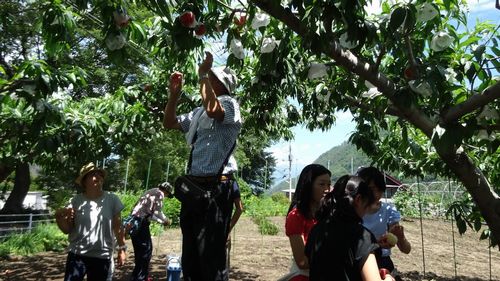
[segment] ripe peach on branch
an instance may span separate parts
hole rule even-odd
[[[193,12],[189,11],[187,11],[185,12],[179,16],[179,20],[182,26],[189,28],[195,28],[197,24],[196,18]]]

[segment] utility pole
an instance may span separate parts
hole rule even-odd
[[[351,175],[354,174],[353,167],[353,157],[351,157]]]
[[[264,189],[267,190],[267,185],[268,169],[268,163],[267,158],[264,158],[266,164],[265,166],[265,170],[264,185]]]

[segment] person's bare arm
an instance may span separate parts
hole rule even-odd
[[[300,269],[308,269],[309,267],[308,259],[306,255],[305,254],[305,243],[303,238],[302,235],[298,234],[297,235],[293,235],[289,236],[290,243],[292,251],[292,252],[295,262]]]
[[[117,265],[121,267],[124,263],[126,258],[126,253],[124,248],[119,248],[121,247],[125,246],[125,234],[121,224],[121,216],[119,212],[118,214],[113,217],[112,224],[113,229],[118,246],[119,247],[118,254],[118,260]]]
[[[182,87],[182,73],[178,72],[174,72],[170,77],[170,82],[169,87],[170,95],[166,106],[164,111],[164,115],[163,124],[165,128],[170,129],[179,129],[180,131],[181,127],[177,119],[176,109],[178,100],[181,93]]]
[[[400,251],[406,254],[409,254],[411,250],[411,246],[410,242],[406,239],[404,232],[404,227],[402,226],[398,223],[393,223],[389,228],[389,232],[393,233],[398,239],[397,245]]]
[[[371,253],[368,257],[364,264],[361,270],[361,276],[363,281],[393,281],[394,279],[390,274],[386,274],[385,278],[383,279],[381,278],[375,257],[375,255]]]
[[[200,92],[203,104],[203,106],[205,109],[208,117],[212,118],[220,122],[224,119],[224,110],[222,105],[218,99],[212,86],[209,79],[208,74],[212,66],[213,62],[213,57],[210,52],[206,52],[206,56],[203,62],[199,67],[198,73],[200,77]]]
[[[234,201],[234,205],[235,209],[231,219],[229,233],[232,230],[238,221],[243,211],[243,205],[241,199],[242,198],[236,198]]]
[[[74,210],[71,208],[60,208],[62,209],[58,209],[55,213],[55,217],[57,225],[59,228],[63,233],[68,234],[72,231],[74,224]]]

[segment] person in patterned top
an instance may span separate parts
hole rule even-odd
[[[131,238],[134,250],[134,254],[135,266],[130,280],[137,281],[147,280],[149,272],[149,266],[152,255],[152,241],[149,227],[152,220],[166,226],[170,224],[170,222],[163,212],[163,200],[167,197],[172,197],[173,191],[172,184],[165,182],[158,185],[158,186],[147,191],[142,195],[134,207],[131,213],[134,217],[140,218],[140,223],[138,231]]]

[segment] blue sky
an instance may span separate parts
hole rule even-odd
[[[336,123],[330,130],[323,132],[319,130],[312,132],[300,126],[294,128],[295,139],[289,143],[281,141],[270,147],[268,151],[272,152],[277,161],[277,170],[273,175],[275,178],[274,184],[279,183],[285,177],[287,177],[289,164],[288,160],[289,152],[289,146],[291,146],[292,162],[292,176],[298,175],[303,167],[316,159],[323,153],[347,140],[354,130],[354,125],[351,114],[347,112],[343,113],[337,113],[337,119]],[[496,24],[500,24],[500,10],[495,9],[495,0],[469,0],[469,26],[474,26],[477,18],[480,22],[488,20]],[[372,3],[375,11],[380,5],[374,0]]]

